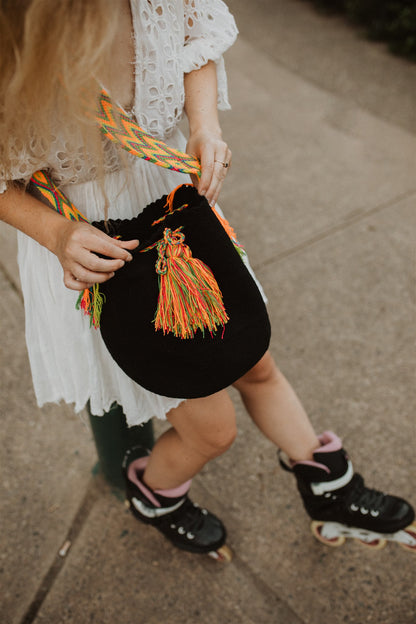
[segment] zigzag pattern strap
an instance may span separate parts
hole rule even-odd
[[[138,124],[131,120],[121,108],[113,104],[108,93],[104,89],[101,93],[96,119],[99,124],[104,135],[110,140],[122,146],[125,150],[134,155],[140,157],[157,165],[177,172],[200,175],[200,164],[197,158],[170,147],[162,141],[156,139],[143,130]]]
[[[32,176],[30,182],[30,189],[37,198],[56,210],[56,211],[72,221],[80,221],[89,222],[81,213],[58,188],[47,173],[43,171],[37,171]]]

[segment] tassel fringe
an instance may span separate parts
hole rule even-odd
[[[100,322],[102,307],[105,301],[105,296],[100,292],[98,283],[95,283],[92,287],[81,292],[76,305],[76,309],[82,310],[84,314],[90,317],[90,327],[97,329],[100,327]]]
[[[236,250],[239,254],[242,259],[246,254],[246,253],[243,247],[239,242],[235,231],[230,224],[227,219],[219,214],[215,207],[211,207],[212,210],[228,235]]]
[[[174,231],[165,228],[163,239],[146,251],[156,246],[158,253],[158,259],[156,263],[156,271],[159,275],[159,295],[156,313],[154,320],[155,330],[162,330],[164,334],[172,333],[177,337],[184,339],[193,338],[198,330],[215,334],[219,327],[224,327],[229,318],[225,310],[221,292],[213,274],[207,265],[198,259],[192,257],[192,253],[190,249],[184,242],[185,237],[180,228]]]

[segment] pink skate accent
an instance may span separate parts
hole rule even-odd
[[[291,461],[291,466],[293,467],[297,465],[306,465],[311,466],[322,469],[323,470],[329,474],[330,472],[329,468],[323,464],[310,460],[307,460],[303,461],[297,461],[295,462]]]
[[[136,470],[142,471],[146,468],[149,458],[149,456],[144,456],[142,457],[137,459],[132,462],[129,466],[129,472],[132,467]]]
[[[318,438],[321,444],[322,445],[313,452],[334,452],[340,450],[342,447],[342,442],[340,438],[333,432],[329,431],[324,431]]]
[[[317,437],[321,444],[321,446],[314,450],[314,454],[317,453],[328,453],[337,451],[342,448],[342,442],[340,438],[334,433],[330,431],[326,431]],[[330,472],[329,468],[323,464],[316,462],[312,460],[306,460],[304,461],[296,461],[298,462],[291,461],[291,467],[301,464],[302,465],[307,465],[322,469],[329,474]]]
[[[164,490],[161,489],[155,490],[155,493],[168,498],[176,498],[185,496],[189,490],[192,482],[192,480],[189,480],[177,487],[172,489]]]
[[[151,490],[146,487],[143,482],[139,479],[137,475],[137,471],[143,471],[146,466],[148,462],[148,456],[146,456],[133,461],[128,468],[127,475],[129,480],[134,483],[155,507],[161,507],[160,502],[156,499]]]
[[[189,480],[177,487],[172,489],[162,490],[164,489],[158,489],[153,492],[137,477],[137,471],[144,471],[147,465],[150,456],[144,456],[133,461],[128,468],[128,479],[134,483],[149,500],[157,507],[161,507],[160,503],[153,494],[157,494],[169,498],[176,498],[185,496],[189,489],[193,480]]]

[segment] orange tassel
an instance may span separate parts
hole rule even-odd
[[[211,270],[201,261],[193,257],[190,249],[184,242],[185,236],[179,229],[173,231],[166,227],[162,241],[157,244],[158,254],[158,260],[156,264],[156,270],[159,275],[159,294],[157,310],[154,321],[156,330],[162,330],[164,334],[172,333],[177,337],[184,339],[194,337],[196,331],[200,330],[204,333],[206,329],[213,335],[219,327],[223,326],[228,322],[229,318],[225,310],[220,289]]]
[[[81,292],[76,305],[76,309],[81,309],[84,313],[86,315],[90,317],[90,325],[97,329],[99,328],[102,308],[105,298],[100,292],[98,283],[95,283],[92,287]]]
[[[181,188],[185,186],[194,186],[191,184],[181,184],[171,191],[167,197],[167,199],[164,207],[167,208],[167,213],[172,213],[174,212],[173,203],[176,192]]]
[[[211,208],[214,213],[227,233],[229,237],[233,242],[234,244],[237,243],[237,236],[235,232],[235,231],[227,220],[217,212],[216,208],[214,206]]]

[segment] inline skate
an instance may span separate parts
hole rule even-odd
[[[384,547],[388,541],[398,542],[402,547],[416,553],[416,532],[415,513],[411,505],[403,499],[366,487],[362,476],[355,472],[341,441],[334,433],[328,431],[319,436],[321,446],[313,454],[313,461],[293,462],[280,451],[279,457],[282,467],[294,473],[304,506],[312,520],[311,529],[317,539],[329,546],[341,546],[347,537],[354,538],[367,546],[377,549]]]
[[[149,458],[149,452],[140,446],[128,450],[124,458],[122,467],[126,486],[126,503],[135,517],[144,523],[152,525],[167,537],[178,548],[195,553],[205,553],[215,560],[228,563],[232,558],[231,550],[225,545],[226,537],[226,531],[222,522],[213,514],[190,500],[188,493],[192,481],[187,482],[172,490],[152,490],[143,482],[143,474]]]

